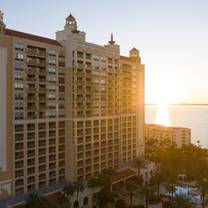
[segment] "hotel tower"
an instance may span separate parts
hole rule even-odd
[[[56,40],[8,29],[3,21],[3,15],[1,11],[0,16],[0,149],[0,200],[10,196],[17,196],[31,191],[44,189],[44,187],[55,187],[67,181],[84,181],[108,168],[114,168],[118,169],[128,165],[136,157],[143,154],[144,148],[144,66],[141,62],[138,49],[134,48],[129,52],[129,56],[121,56],[119,46],[114,42],[112,34],[109,42],[103,46],[85,41],[85,32],[78,31],[76,19],[71,15],[67,16],[64,29],[56,33]]]

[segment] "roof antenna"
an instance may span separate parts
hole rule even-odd
[[[111,33],[111,37],[109,42],[107,43],[111,44],[115,44],[116,41],[113,40],[113,33]]]

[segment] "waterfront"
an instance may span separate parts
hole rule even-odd
[[[168,105],[166,111],[167,109],[167,112],[163,112],[163,118],[169,127],[170,126],[175,126],[191,128],[192,134],[192,143],[196,144],[197,140],[199,140],[201,145],[208,147],[208,106],[206,105]],[[146,123],[157,123],[158,119],[162,115],[158,115],[159,111],[159,107],[156,105],[146,105],[145,113],[146,119],[145,117]]]

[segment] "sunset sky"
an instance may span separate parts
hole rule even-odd
[[[168,103],[191,102],[208,102],[208,0],[121,0],[117,1],[107,0],[103,1],[93,0],[37,0],[33,1],[23,0],[0,0],[0,10],[4,11],[5,15],[5,21],[8,27],[14,29],[48,37],[55,38],[55,32],[62,29],[65,22],[65,17],[71,12],[77,19],[79,29],[87,32],[87,41],[104,45],[108,40],[111,32],[113,32],[115,39],[120,46],[122,54],[127,55],[130,48],[137,47],[140,51],[143,62],[146,66],[146,102],[164,102]]]

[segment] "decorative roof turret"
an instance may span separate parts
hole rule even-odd
[[[132,57],[136,58],[139,57],[139,50],[134,47],[129,51],[129,56]]]
[[[137,62],[141,63],[141,58],[140,57],[139,50],[137,48],[133,47],[129,52],[129,57],[133,60],[137,61]]]
[[[66,20],[65,29],[69,29],[73,32],[77,32],[78,31],[77,28],[77,22],[75,17],[71,14],[66,18]]]

